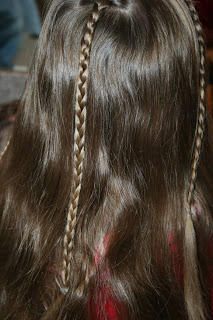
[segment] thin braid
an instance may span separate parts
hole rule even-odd
[[[187,201],[190,209],[193,201],[193,195],[195,187],[197,172],[201,150],[203,137],[205,129],[205,114],[206,116],[205,99],[206,84],[205,77],[205,44],[201,24],[197,13],[193,4],[191,0],[186,0],[187,5],[188,4],[198,37],[198,41],[200,57],[200,68],[199,72],[200,82],[199,84],[200,88],[200,94],[199,109],[197,129],[195,143],[192,166],[190,186],[188,194]]]
[[[185,235],[184,258],[184,288],[186,308],[187,308],[189,319],[198,320],[202,319],[202,320],[206,319],[206,315],[205,306],[202,293],[202,286],[201,288],[199,269],[197,243],[196,233],[193,221],[194,211],[193,207],[195,186],[197,176],[197,172],[200,158],[205,127],[205,120],[206,110],[205,106],[206,102],[206,91],[205,68],[206,64],[205,55],[205,44],[201,24],[192,0],[185,0],[186,3],[190,11],[197,35],[200,59],[199,74],[199,104],[197,125],[193,155],[192,162],[189,188],[187,198],[187,213],[185,223]]]
[[[64,293],[68,292],[69,288],[72,255],[72,251],[74,243],[75,231],[79,201],[79,198],[82,184],[83,166],[85,151],[85,139],[86,117],[87,91],[88,79],[89,65],[91,46],[97,22],[99,19],[102,11],[105,6],[104,5],[95,3],[91,14],[88,20],[85,33],[83,38],[81,47],[79,68],[77,84],[77,88],[75,110],[75,120],[74,143],[74,153],[73,176],[73,183],[71,195],[71,201],[69,207],[67,218],[67,222],[65,230],[64,243],[64,250],[63,263],[62,278],[64,287],[63,289]]]

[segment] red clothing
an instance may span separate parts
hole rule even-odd
[[[102,292],[100,293],[100,297],[95,303],[93,299],[91,299],[90,306],[90,312],[91,320],[123,320],[119,314],[119,309],[115,302],[112,298],[109,291],[102,289]],[[173,261],[175,272],[180,283],[183,287],[183,281],[184,277],[183,272],[183,258],[181,258],[178,252],[178,248],[172,235],[169,239],[170,250],[175,259]],[[210,273],[211,293],[211,306],[212,320],[213,318],[213,267]],[[209,257],[213,262],[213,241],[211,241],[209,248]],[[104,308],[103,312],[100,308],[101,303],[99,301],[103,296],[105,301]],[[104,244],[103,248],[106,249],[108,237],[107,235],[104,240]],[[96,264],[100,261],[98,256],[100,255],[98,253],[95,258]],[[102,253],[105,251],[103,249]],[[107,273],[107,277],[109,276]]]
[[[125,320],[121,318],[119,314],[118,307],[116,307],[116,303],[115,302],[110,295],[110,292],[109,292],[104,289],[103,290],[100,295],[100,297],[101,297],[105,296],[105,300],[106,300],[104,307],[104,310],[101,310],[100,307],[101,304],[97,301],[96,304],[91,298],[90,307],[90,314],[91,320],[101,320],[105,319],[110,320]]]

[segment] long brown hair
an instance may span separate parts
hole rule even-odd
[[[0,241],[0,292],[1,302],[0,315],[2,319],[90,319],[90,305],[95,304],[100,317],[107,319],[104,307],[109,294],[121,319],[182,319],[199,320],[210,319],[210,292],[209,283],[212,266],[208,253],[212,235],[213,158],[209,132],[210,122],[206,120],[205,99],[205,48],[202,31],[198,17],[191,0],[115,0],[109,1],[69,0],[52,0],[47,14],[9,145],[4,155],[0,175],[0,210],[1,214]]]

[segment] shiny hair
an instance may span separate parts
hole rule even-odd
[[[213,186],[213,158],[209,130],[211,123],[206,117],[205,45],[201,25],[191,0],[115,0],[109,1],[69,0],[52,0],[47,14],[27,83],[20,105],[10,142],[4,152],[0,175],[0,210],[1,214],[0,239],[0,293],[1,301],[0,314],[2,319],[90,319],[94,305],[99,319],[108,319],[105,308],[107,300],[113,300],[115,310],[121,319],[179,319],[202,320],[210,318],[210,265],[209,248],[212,240]]]

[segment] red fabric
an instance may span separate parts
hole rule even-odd
[[[91,320],[122,320],[120,317],[118,309],[120,309],[116,306],[116,302],[112,299],[109,289],[105,289],[104,286],[97,294],[96,301],[94,301],[94,297],[91,299],[90,304],[90,316]],[[109,235],[106,235],[104,239],[102,244],[97,248],[95,256],[95,264],[97,268],[99,266],[102,257],[105,253],[109,239]],[[105,270],[102,274],[101,276],[103,281],[103,283],[108,281],[110,277],[109,271]],[[104,305],[104,310],[100,310],[102,305]]]
[[[91,298],[90,307],[90,314],[91,320],[123,320],[119,314],[119,309],[116,305],[115,301],[112,298],[109,291],[103,288],[101,292],[100,293],[99,297],[96,302],[92,299]],[[100,306],[101,306],[100,300],[104,299],[105,303],[104,304],[104,310],[101,310]]]
[[[121,318],[119,310],[121,311],[121,306],[119,307],[118,305],[112,297],[109,289],[107,289],[104,287],[97,293],[96,302],[93,296],[92,300],[91,298],[90,305],[90,319],[93,320],[123,320],[125,319]],[[103,255],[104,255],[107,248],[107,245],[109,241],[109,235],[106,235],[104,239],[102,244],[97,248],[95,256],[95,264],[97,268],[99,264]],[[109,270],[105,270],[101,275],[101,277],[103,281],[103,283],[107,283],[110,278],[110,275]],[[104,306],[104,310],[101,309],[101,306]]]
[[[101,292],[100,290],[99,296],[95,303],[94,299],[91,299],[90,306],[90,312],[91,320],[122,320],[119,314],[119,309],[115,302],[112,298],[109,291],[103,288]],[[175,273],[182,287],[183,287],[184,276],[183,271],[183,258],[180,254],[176,243],[173,236],[169,236],[169,242],[170,250],[172,254],[172,262],[174,267]],[[212,320],[213,318],[213,266],[211,266],[210,272],[211,294],[211,306]],[[209,246],[209,252],[210,262],[213,262],[213,239]],[[103,254],[105,250],[107,245],[108,236],[106,236],[104,240],[103,245],[104,248],[102,252]],[[99,252],[95,258],[97,265],[100,259],[99,257],[100,255]],[[104,305],[104,310],[101,310],[100,307],[103,303]],[[107,271],[107,278],[109,275]],[[102,300],[102,304],[101,303]]]

